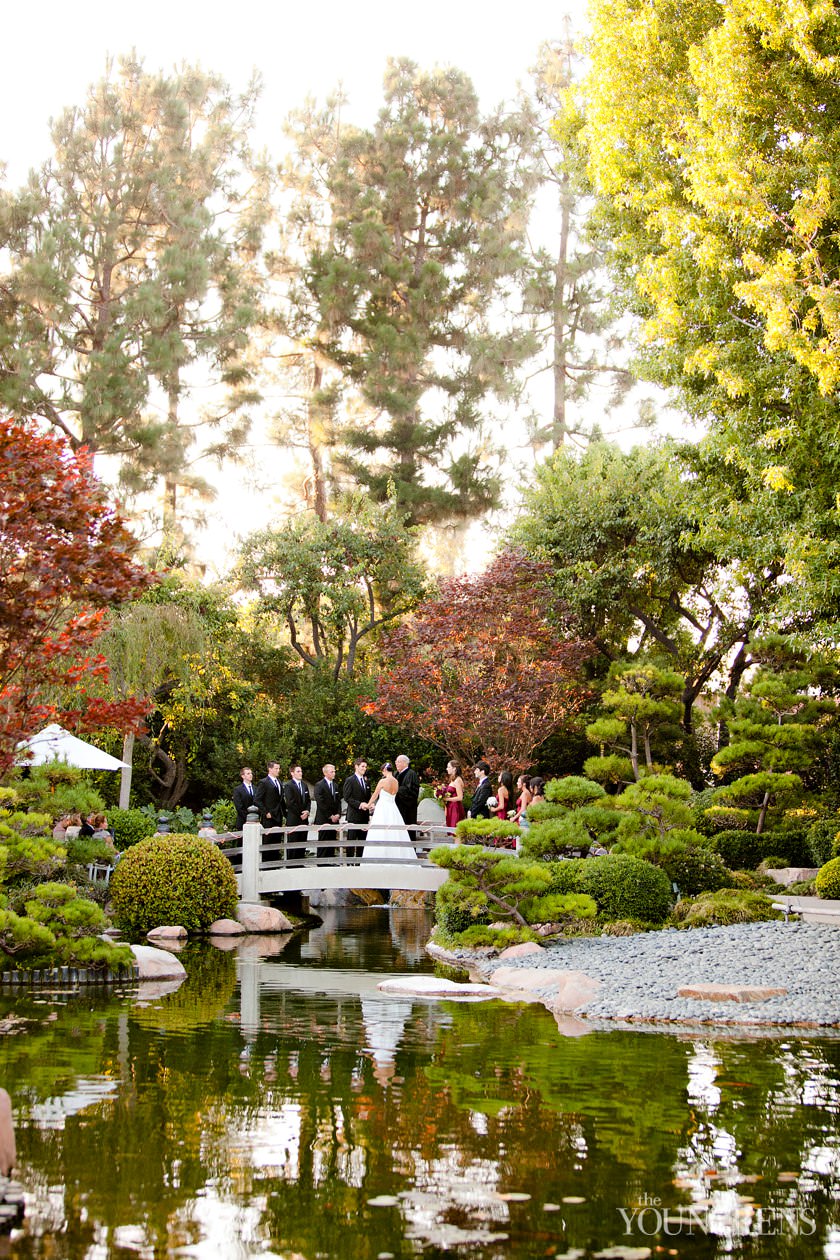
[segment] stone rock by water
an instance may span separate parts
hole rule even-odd
[[[148,980],[179,979],[186,976],[186,971],[182,963],[167,950],[141,945],[130,945],[139,971],[138,977],[141,982]]]
[[[424,974],[422,975],[405,975],[380,982],[376,987],[381,991],[388,993],[397,993],[429,998],[440,997],[451,998],[490,999],[499,997],[499,992],[490,986],[478,983],[460,983],[447,979]]]
[[[161,925],[154,928],[147,933],[147,939],[159,942],[184,939],[189,935],[183,926],[175,925]]]
[[[0,1175],[7,1177],[16,1163],[16,1147],[10,1096],[5,1089],[0,1088]]]
[[[247,932],[258,933],[278,933],[289,932],[293,931],[293,925],[283,913],[273,907],[259,903],[239,902],[237,908],[237,919]]]
[[[223,918],[213,922],[209,927],[208,932],[210,936],[240,936],[246,934],[246,929],[241,923],[229,918]]]
[[[317,909],[341,908],[365,905],[385,904],[385,898],[381,891],[377,890],[347,889],[311,889],[306,894],[310,908]]]
[[[536,953],[540,955],[543,951],[541,946],[534,942],[525,942],[509,946],[499,954],[499,959],[510,959],[524,956]]]
[[[762,1002],[774,997],[787,995],[787,988],[779,987],[699,983],[680,987],[677,992],[679,997],[713,1001],[731,1001],[739,1003],[752,1002]]]
[[[581,971],[556,969],[513,967],[499,967],[492,972],[491,981],[492,985],[508,994],[518,993],[527,998],[538,998],[546,1002],[554,1013],[574,1011],[584,1006],[594,998],[601,986],[601,982]]]
[[[795,883],[812,881],[818,873],[819,868],[786,867],[782,868],[768,869],[766,873],[775,881],[786,888]]]
[[[410,890],[392,889],[388,904],[394,908],[423,909],[434,905],[434,894],[424,890]]]

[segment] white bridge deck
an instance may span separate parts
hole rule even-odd
[[[398,859],[392,856],[395,845],[391,828],[357,824],[318,828],[311,827],[263,829],[258,821],[247,821],[243,829],[241,846],[226,847],[224,851],[234,865],[241,899],[254,902],[274,894],[315,890],[366,888],[435,891],[447,880],[448,872],[430,862],[427,855],[431,848],[455,843],[451,831],[439,823],[420,823],[409,829],[410,840],[403,843],[406,857]],[[388,849],[388,857],[377,861],[376,848]],[[350,839],[348,832],[365,833],[364,841]],[[388,837],[378,838],[377,832],[388,832]]]

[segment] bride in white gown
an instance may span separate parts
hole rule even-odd
[[[417,861],[417,855],[395,800],[399,785],[390,762],[382,767],[382,777],[368,803],[368,808],[372,810],[371,826],[378,829],[368,832],[368,841],[363,850],[362,861],[386,862],[395,860]]]

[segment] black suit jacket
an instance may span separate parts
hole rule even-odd
[[[332,815],[341,815],[341,797],[335,782],[322,778],[314,786],[314,795],[316,810],[314,822],[318,826],[330,824],[332,820]]]
[[[490,812],[487,806],[487,802],[493,793],[491,780],[488,776],[477,786],[472,798],[470,809],[470,816],[473,818],[490,818]]]
[[[249,792],[248,788],[244,782],[240,782],[233,792],[233,802],[236,808],[236,822],[237,830],[241,830],[247,820],[247,812],[251,805],[256,803],[255,798],[255,793]]]
[[[289,779],[284,785],[284,797],[285,801],[287,826],[291,827],[308,824],[309,819],[301,819],[301,812],[310,810],[311,800],[309,790],[305,783],[301,780],[299,789],[297,782]]]
[[[370,822],[370,813],[359,808],[360,804],[369,800],[371,795],[369,780],[364,779],[364,787],[360,784],[357,776],[354,774],[347,777],[344,783],[342,793],[343,800],[347,803],[347,822],[362,824]]]
[[[399,786],[396,795],[396,803],[405,823],[409,825],[415,825],[417,821],[418,802],[420,789],[420,778],[410,766],[397,775]]]
[[[264,827],[274,827],[283,825],[285,816],[284,799],[281,784],[276,784],[267,776],[257,784],[255,791],[255,802],[259,808],[261,821]]]

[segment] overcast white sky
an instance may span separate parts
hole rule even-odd
[[[486,108],[511,96],[533,62],[540,42],[562,35],[564,13],[570,12],[575,28],[582,26],[585,0],[561,0],[557,7],[542,0],[520,0],[505,12],[475,0],[424,0],[419,4],[401,4],[388,0],[281,0],[277,2],[198,0],[75,0],[15,1],[4,11],[4,72],[0,79],[3,139],[0,154],[14,183],[49,154],[48,119],[83,99],[86,87],[104,73],[106,58],[137,49],[149,70],[167,70],[185,60],[221,73],[235,89],[243,87],[255,68],[265,83],[259,119],[261,141],[273,150],[272,135],[284,117],[309,94],[322,97],[341,80],[350,97],[351,113],[361,122],[357,109],[371,115],[379,104],[383,67],[388,56],[408,56],[422,65],[455,65],[471,75]]]

